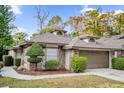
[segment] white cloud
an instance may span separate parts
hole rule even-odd
[[[19,32],[25,32],[26,34],[27,30],[26,29],[22,27],[18,27],[16,31]]]
[[[91,8],[87,6],[89,5],[85,5],[81,11],[82,14],[87,11],[94,10],[94,8]]]
[[[11,7],[12,9],[10,10],[12,10],[14,14],[18,14],[18,15],[22,14],[21,7],[21,6],[16,5],[12,5]]]
[[[27,29],[26,29],[22,27],[18,27],[14,29],[13,29],[12,33],[13,35],[18,32],[22,32],[27,33]]]
[[[115,10],[115,15],[121,13],[123,13],[124,11],[123,11],[119,9],[120,10]]]

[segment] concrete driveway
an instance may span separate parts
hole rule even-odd
[[[96,69],[87,69],[86,72],[87,73],[96,75],[100,76],[111,79],[123,82],[124,84],[124,70],[118,70],[106,68],[100,68]]]
[[[41,79],[46,78],[54,78],[63,77],[72,76],[87,75],[96,75],[111,79],[123,82],[124,84],[124,71],[122,70],[117,70],[105,68],[95,69],[88,69],[84,72],[86,73],[71,73],[61,74],[47,75],[41,75],[37,76],[25,75],[17,73],[15,70],[14,71],[12,67],[4,67],[1,72],[2,75],[4,76],[18,79],[29,80]]]

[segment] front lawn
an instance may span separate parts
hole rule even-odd
[[[112,80],[97,76],[93,75],[88,75],[86,76],[81,76],[65,77],[59,78],[49,79],[45,79],[33,80],[27,81],[29,80],[19,80],[11,78],[6,77],[0,78],[0,87],[8,86],[12,88],[30,88],[34,87],[37,88],[42,87],[47,88],[45,87],[52,88],[75,88],[73,87],[82,88],[90,88],[88,87],[97,88],[111,88],[109,87],[116,88],[124,88],[124,83],[123,83],[116,81]]]

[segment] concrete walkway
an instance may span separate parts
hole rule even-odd
[[[36,76],[28,75],[24,75],[17,73],[14,69],[13,71],[12,67],[4,67],[1,72],[2,76],[4,76],[18,79],[27,80],[34,80],[38,79],[51,78],[56,78],[61,77],[72,76],[87,75],[96,75],[111,79],[119,81],[124,82],[124,71],[120,70],[109,69],[105,68],[97,69],[88,69],[84,72],[86,73],[69,73],[63,74],[49,75],[42,75]]]

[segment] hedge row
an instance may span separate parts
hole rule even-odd
[[[5,66],[13,66],[13,60],[12,56],[6,55],[3,56],[3,61]]]
[[[21,58],[16,58],[15,60],[15,64],[18,68],[21,64]]]
[[[17,58],[13,59],[12,56],[6,55],[4,55],[3,58],[3,64],[6,66],[13,66],[15,62],[15,64],[18,68],[21,64],[21,58]]]
[[[118,58],[113,58],[112,61],[112,68],[115,69],[124,70],[124,58],[120,58],[122,57]]]

